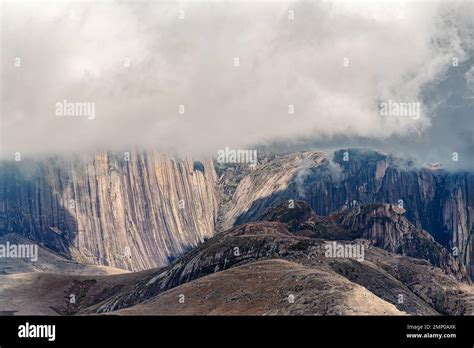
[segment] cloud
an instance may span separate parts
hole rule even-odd
[[[464,74],[467,86],[471,89],[474,90],[474,66],[473,66]]]
[[[399,3],[295,2],[248,3],[242,2],[151,2],[4,3],[2,59],[3,63],[3,95],[2,140],[3,156],[12,157],[15,152],[27,153],[76,152],[100,149],[117,149],[129,146],[156,147],[184,154],[212,154],[225,147],[238,148],[280,140],[293,142],[303,138],[326,139],[343,136],[381,140],[393,137],[418,137],[428,131],[432,123],[431,110],[422,98],[424,87],[444,79],[454,57],[461,63],[469,58],[473,43],[472,2]],[[380,101],[422,102],[422,113],[419,119],[403,117],[381,117],[379,111]],[[56,104],[64,101],[94,103],[95,117],[55,115]],[[294,106],[294,114],[289,113],[289,105]]]

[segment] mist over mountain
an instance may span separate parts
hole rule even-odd
[[[472,116],[474,112],[474,87],[473,80],[469,78],[474,70],[474,60],[471,53],[471,58],[456,68],[451,68],[448,72],[445,79],[431,83],[424,90],[422,94],[425,105],[429,105],[431,112],[430,127],[426,128],[424,132],[418,136],[393,135],[384,139],[376,139],[367,137],[339,135],[332,137],[324,137],[316,140],[312,137],[302,138],[295,141],[281,140],[272,142],[262,147],[266,150],[286,153],[298,151],[319,150],[333,151],[345,147],[361,147],[382,150],[403,158],[410,158],[422,165],[433,163],[440,163],[447,170],[453,171],[474,170],[474,122],[472,122]],[[458,153],[458,161],[453,161],[453,152]]]
[[[2,64],[3,71],[2,158],[12,159],[17,152],[27,155],[113,150],[137,146],[175,152],[184,155],[215,155],[217,150],[228,146],[236,148],[266,145],[279,141],[287,145],[302,142],[339,148],[346,146],[365,146],[391,150],[452,166],[452,152],[459,152],[459,161],[452,167],[464,169],[472,165],[472,100],[473,3],[469,1],[446,2],[363,3],[323,2],[227,3],[210,2],[205,4],[154,2],[88,2],[39,4],[8,2],[4,4]],[[420,114],[415,117],[381,117],[380,103],[388,101],[420,104]],[[94,115],[58,113],[57,104],[81,102],[93,107]]]
[[[165,1],[1,2],[1,10],[0,225],[0,315],[401,315],[474,315],[474,2],[461,0],[446,2],[281,1],[277,2]]]

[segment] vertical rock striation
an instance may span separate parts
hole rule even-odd
[[[131,151],[129,161],[120,153],[100,153],[88,158],[52,158],[35,162],[25,160],[21,162],[5,162],[0,165],[0,234],[15,232],[40,242],[50,248],[81,262],[111,266],[135,271],[168,264],[171,260],[213,235],[218,205],[215,187],[216,177],[212,161],[208,160],[200,162],[189,159],[177,159],[152,151]]]
[[[257,220],[269,207],[290,199],[306,201],[318,215],[328,215],[345,207],[370,203],[383,203],[403,205],[406,217],[418,228],[426,230],[441,244],[451,251],[457,249],[458,256],[468,268],[472,279],[474,272],[473,249],[474,191],[474,174],[466,172],[451,173],[438,168],[422,167],[386,154],[373,151],[348,149],[336,151],[331,157],[321,152],[311,152],[265,156],[256,169],[222,164],[217,165],[217,173],[211,160],[201,161],[178,159],[152,151],[131,151],[129,162],[119,153],[101,153],[89,158],[51,158],[44,160],[0,163],[0,234],[18,233],[35,240],[80,262],[105,265],[132,270],[140,270],[164,265],[213,234],[216,224],[218,230],[225,230],[236,224]]]
[[[337,151],[331,156],[318,152],[284,155],[262,165],[239,180],[236,189],[227,205],[231,207],[226,213],[224,226],[228,227],[249,221],[254,221],[270,207],[286,200],[295,199],[307,201],[318,215],[327,215],[344,207],[370,203],[385,203],[401,205],[405,209],[407,218],[418,228],[428,230],[437,241],[451,251],[458,249],[458,255],[469,270],[472,279],[474,275],[473,247],[474,195],[474,174],[467,172],[454,173],[427,166],[421,167],[409,161],[401,160],[390,155],[368,150],[347,149]],[[229,180],[224,175],[220,180]]]

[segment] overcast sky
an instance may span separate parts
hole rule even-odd
[[[462,152],[464,165],[473,163],[474,123],[474,70],[472,57],[474,45],[473,1],[429,2],[257,2],[132,2],[90,1],[92,2],[4,3],[2,22],[2,65],[3,93],[2,138],[3,156],[11,158],[16,151],[26,154],[114,149],[130,146],[155,147],[192,155],[213,155],[223,147],[240,148],[257,144],[287,144],[310,143],[320,146],[372,145],[444,160],[454,151]],[[388,100],[421,104],[420,118],[380,116],[380,103]],[[56,105],[64,101],[94,103],[95,117],[56,115]],[[289,105],[294,105],[294,114],[289,114]],[[453,68],[453,58],[458,60],[458,66]],[[184,114],[180,114],[180,105],[184,105]]]

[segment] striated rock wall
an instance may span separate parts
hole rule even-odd
[[[123,153],[100,153],[88,158],[52,158],[35,162],[27,159],[20,162],[5,162],[0,165],[0,234],[15,232],[40,242],[50,248],[81,262],[111,266],[131,270],[139,270],[166,265],[173,259],[213,235],[218,205],[215,186],[216,178],[212,160],[197,162],[190,159],[177,159],[152,151],[135,151],[130,152],[128,161]]]
[[[328,216],[317,216],[305,201],[295,201],[291,204],[284,202],[267,210],[258,220],[265,221],[280,222],[285,224],[288,230],[296,235],[310,238],[341,241],[356,240],[361,242],[361,238],[370,243],[363,242],[366,247],[371,245],[395,254],[426,260],[443,270],[446,274],[451,275],[461,282],[469,283],[469,278],[462,262],[434,239],[428,232],[417,228],[405,218],[405,210],[397,205],[375,203],[358,206],[352,209],[344,208]]]
[[[441,244],[450,250],[458,249],[459,257],[468,268],[472,277],[474,273],[472,236],[474,215],[474,173],[451,173],[428,167],[420,167],[379,152],[349,149],[335,152],[333,157],[320,152],[310,152],[261,158],[256,169],[226,165],[217,165],[217,173],[211,160],[199,162],[188,159],[178,159],[152,151],[131,151],[130,161],[126,161],[123,153],[101,153],[89,158],[54,158],[0,163],[0,234],[16,232],[35,240],[80,262],[106,265],[131,270],[140,270],[163,265],[214,234],[214,230],[225,230],[236,224],[256,220],[269,207],[290,199],[307,201],[318,215],[328,215],[346,206],[373,203],[403,204],[406,216],[417,228],[426,230]]]
[[[405,210],[397,205],[387,204],[367,204],[351,210],[344,210],[330,216],[337,221],[339,225],[355,234],[372,242],[374,246],[399,255],[417,258],[427,260],[432,264],[442,269],[445,273],[453,276],[459,281],[468,282],[469,280],[465,267],[459,259],[438,243],[434,239],[428,232],[417,228],[404,217]]]
[[[327,215],[343,207],[371,203],[389,203],[402,204],[406,212],[406,216],[417,227],[429,231],[437,241],[451,251],[456,247],[462,262],[469,268],[471,279],[474,275],[474,249],[472,240],[474,215],[474,174],[465,172],[453,173],[427,167],[419,167],[408,161],[403,161],[386,154],[365,150],[348,149],[335,152],[333,157],[319,152],[311,152],[281,156],[270,162],[258,167],[240,180],[231,199],[230,208],[226,213],[224,226],[229,227],[233,225],[256,220],[268,208],[285,200],[298,199],[308,202],[318,215]],[[225,176],[220,181],[226,180]]]
[[[342,302],[333,291],[341,285],[334,282],[321,286],[306,277],[299,281],[296,270],[280,278],[281,266],[266,270],[265,274],[259,273],[258,264],[263,261],[285,260],[319,272],[319,280],[336,273],[356,284],[362,286],[372,294],[394,305],[400,310],[413,315],[472,315],[474,307],[474,290],[465,277],[464,269],[451,268],[457,263],[449,253],[422,230],[418,230],[404,218],[402,212],[390,205],[365,205],[357,210],[345,210],[334,216],[320,218],[341,221],[345,228],[355,228],[352,241],[345,240],[344,244],[363,244],[365,248],[363,261],[348,257],[327,257],[325,251],[326,240],[317,235],[305,236],[301,234],[313,225],[315,214],[307,207],[296,202],[296,209],[283,204],[263,215],[276,220],[249,222],[219,233],[163,269],[150,271],[138,280],[117,291],[100,302],[94,301],[84,305],[82,314],[103,313],[130,308],[129,314],[164,314],[163,307],[171,314],[183,313],[169,301],[159,301],[171,290],[175,299],[178,294],[186,294],[186,303],[196,304],[202,299],[206,299],[209,307],[222,308],[239,299],[243,299],[243,306],[257,303],[249,294],[265,299],[266,313],[283,314],[272,301],[273,296],[281,297],[279,303],[287,302],[288,291],[285,284],[288,280],[292,284],[291,291],[301,302],[294,307],[303,310],[297,314],[331,314],[326,303],[320,304],[321,299],[329,297],[331,309]],[[229,283],[232,278],[225,275],[245,265],[249,266],[245,276]],[[327,236],[333,240],[339,237],[339,232],[328,225]],[[383,221],[390,229],[388,236],[376,227]],[[366,295],[361,300],[368,308],[374,304],[373,298]],[[433,252],[433,257],[418,250],[420,244]],[[380,249],[384,247],[402,254],[412,254],[413,257],[402,256]],[[303,294],[305,288],[316,290],[314,297]],[[202,283],[210,277],[215,280],[203,290]],[[351,284],[342,290],[346,294],[355,288]],[[263,289],[270,289],[273,295],[262,296]],[[224,295],[217,298],[216,291]],[[133,309],[136,304],[144,306]],[[244,309],[239,312],[251,314]],[[270,282],[264,280],[269,275]],[[377,214],[371,215],[375,208]],[[243,283],[251,287],[242,287]],[[311,309],[303,313],[304,308]],[[374,226],[378,231],[371,231]],[[403,301],[398,301],[402,294]],[[333,237],[331,231],[337,232]]]

